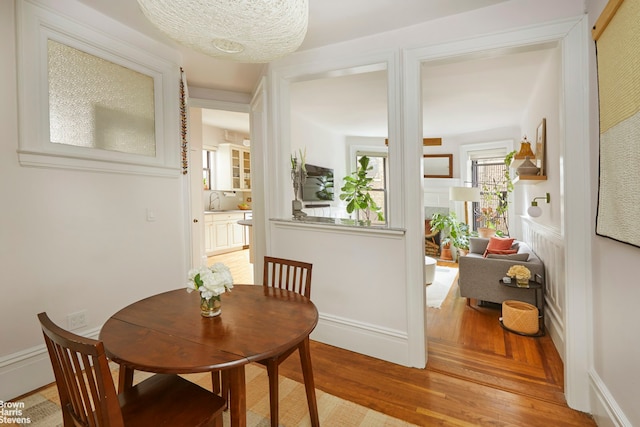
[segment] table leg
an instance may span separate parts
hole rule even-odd
[[[230,411],[231,427],[246,427],[246,395],[245,372],[244,364],[241,366],[227,369],[228,375],[230,398]]]
[[[310,353],[309,337],[308,336],[299,344],[298,348],[300,355],[303,375],[311,421],[311,425],[314,427],[320,427],[317,404],[315,391],[315,387],[311,362]]]
[[[128,367],[124,365],[120,365],[119,372],[118,393],[121,393],[126,390],[132,387],[134,373],[134,369]]]

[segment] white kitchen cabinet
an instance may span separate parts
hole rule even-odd
[[[237,223],[238,220],[242,220],[244,216],[242,215],[230,225],[230,230],[232,239],[231,240],[231,247],[242,247],[246,244],[245,243],[244,227]]]
[[[216,254],[233,251],[233,250],[242,249],[245,244],[244,233],[243,227],[236,222],[245,218],[243,213],[227,212],[207,214],[206,217],[211,217],[212,219],[210,228],[212,235],[210,238],[212,243],[211,250],[207,250],[207,255]],[[207,223],[205,220],[205,230],[207,230]],[[205,242],[207,237],[205,234]]]
[[[214,227],[213,214],[205,214],[204,219],[204,229],[205,237],[204,235],[205,247],[205,253],[208,255],[214,251],[215,231]]]
[[[251,174],[250,151],[246,149],[233,144],[226,143],[219,144],[216,156],[216,189],[221,190],[246,191],[251,189]]]

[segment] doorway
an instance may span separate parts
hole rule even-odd
[[[193,264],[198,260],[198,265],[211,265],[216,262],[222,262],[229,266],[235,283],[253,283],[253,267],[250,262],[249,251],[250,242],[247,221],[251,221],[252,209],[252,191],[253,175],[251,171],[251,138],[249,114],[249,106],[244,104],[231,105],[215,101],[190,99],[189,107],[190,160],[192,165],[190,187],[192,215],[194,219],[191,229]],[[201,164],[202,172],[198,171]]]

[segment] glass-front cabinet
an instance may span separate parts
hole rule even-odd
[[[250,152],[245,150],[242,151],[243,177],[243,189],[251,189],[251,167]]]
[[[241,160],[241,151],[238,149],[231,149],[231,161],[232,183],[232,187],[235,191],[235,189],[242,189],[242,180],[241,176],[242,172]]]
[[[251,190],[251,173],[250,150],[231,144],[219,144],[216,159],[216,190],[230,190],[241,191]]]

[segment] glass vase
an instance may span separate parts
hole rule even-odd
[[[206,299],[201,297],[200,304],[201,315],[204,317],[215,317],[221,315],[221,300],[220,296],[216,296]]]

